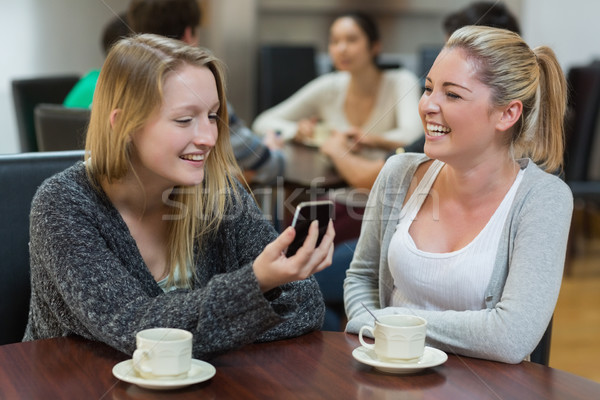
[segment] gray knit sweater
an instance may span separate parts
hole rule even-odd
[[[29,318],[24,340],[31,340],[70,335],[79,335],[89,339],[101,341],[130,355],[135,348],[136,331],[152,327],[174,327],[186,329],[194,334],[193,357],[204,359],[251,342],[276,340],[296,336],[320,328],[324,314],[324,303],[316,281],[312,278],[284,285],[263,295],[252,269],[252,261],[278,235],[243,188],[240,201],[229,203],[227,215],[216,234],[204,245],[197,262],[194,290],[179,290],[163,293],[147,268],[125,222],[104,193],[96,190],[88,181],[83,162],[54,176],[43,183],[33,199],[30,220],[31,284],[32,288]]]

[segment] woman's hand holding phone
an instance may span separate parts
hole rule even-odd
[[[296,234],[294,227],[288,227],[279,237],[269,244],[255,260],[253,264],[253,269],[262,291],[264,292],[289,282],[305,279],[317,272],[321,271],[331,264],[333,252],[333,242],[335,235],[332,220],[329,221],[326,232],[318,246],[316,246],[319,234],[318,220],[311,223],[307,236],[302,245],[293,256],[286,256],[285,251],[293,241]]]

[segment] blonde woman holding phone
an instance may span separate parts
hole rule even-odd
[[[209,51],[158,35],[146,34],[123,39],[113,46],[102,68],[97,87],[87,136],[85,161],[47,180],[39,189],[33,201],[31,215],[31,267],[32,293],[29,320],[24,339],[31,340],[74,334],[103,342],[130,355],[135,348],[135,332],[152,327],[182,328],[194,333],[193,356],[204,359],[251,342],[289,338],[320,328],[324,311],[322,296],[312,274],[330,265],[334,234],[331,223],[319,247],[315,246],[319,232],[315,223],[295,256],[287,258],[283,252],[296,236],[292,227],[278,235],[236,179],[239,173],[229,141],[227,110],[222,65]]]

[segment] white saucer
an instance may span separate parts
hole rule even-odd
[[[112,370],[114,376],[123,381],[134,384],[143,388],[151,389],[164,390],[181,388],[187,386],[205,381],[215,376],[216,370],[214,366],[206,362],[194,359],[192,359],[191,369],[188,373],[187,377],[180,379],[145,379],[139,376],[133,367],[133,361],[131,359],[115,364]]]
[[[398,374],[407,374],[417,372],[423,369],[437,366],[444,363],[448,358],[446,353],[440,350],[426,346],[424,352],[423,356],[419,359],[412,362],[397,362],[385,361],[378,359],[374,351],[361,346],[353,350],[352,354],[355,359],[360,362],[374,367],[382,372]]]

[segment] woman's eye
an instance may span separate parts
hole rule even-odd
[[[447,95],[449,98],[454,99],[459,99],[462,98],[458,95],[454,93],[450,92],[448,92]]]
[[[192,118],[190,117],[187,117],[183,118],[175,119],[175,122],[179,124],[186,124],[190,122],[191,122]]]
[[[424,89],[424,93],[431,93],[432,91],[431,87],[427,87],[427,85]]]
[[[218,120],[218,114],[216,113],[211,113],[208,115],[209,119],[216,121]]]

